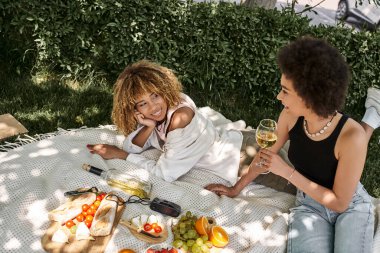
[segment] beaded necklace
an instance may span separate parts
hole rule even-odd
[[[304,129],[306,133],[309,137],[313,137],[313,138],[321,135],[331,126],[332,122],[332,121],[337,114],[337,111],[335,111],[332,117],[328,123],[327,121],[327,123],[322,129],[317,132],[312,134],[310,133],[309,132],[307,128],[307,122],[305,118],[304,120]]]

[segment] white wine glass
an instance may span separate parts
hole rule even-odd
[[[259,125],[256,130],[256,141],[258,145],[262,148],[269,148],[274,145],[277,140],[277,136],[276,132],[277,126],[277,122],[271,119],[264,119],[260,121]],[[262,167],[262,163],[261,161],[255,165]],[[262,173],[260,174],[267,174],[271,172],[269,171],[267,171]]]

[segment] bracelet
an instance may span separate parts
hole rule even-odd
[[[295,167],[292,172],[288,178],[287,181],[288,179],[287,185],[291,184],[290,183],[290,181],[289,181],[292,177],[295,171]]]

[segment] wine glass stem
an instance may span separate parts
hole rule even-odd
[[[260,160],[257,164],[256,162],[256,166],[260,167],[261,168],[263,164],[261,158]],[[268,170],[259,174],[264,174],[262,175],[266,174],[269,174],[270,172],[270,170]]]

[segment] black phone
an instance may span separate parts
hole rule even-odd
[[[151,201],[150,205],[150,209],[166,215],[174,217],[178,217],[181,212],[181,208],[179,205],[169,201],[157,198],[155,198]]]

